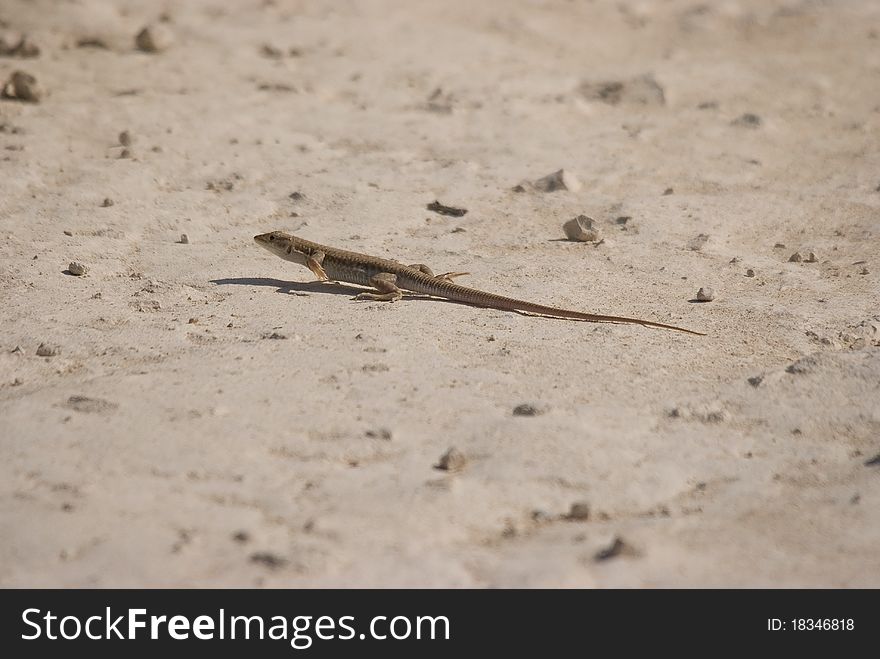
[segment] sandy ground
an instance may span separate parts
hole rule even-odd
[[[0,586],[626,586],[880,586],[880,432],[880,6],[875,2],[737,1],[491,2],[129,2],[4,0],[0,14],[6,32],[24,32],[41,49],[38,58],[0,57],[0,80],[27,71],[45,91],[39,103],[0,100]],[[309,272],[257,248],[253,234],[282,228],[318,242],[471,275],[461,282],[503,294],[593,312],[642,317],[706,331],[705,338],[628,326],[557,321],[416,298],[393,304],[351,301],[352,286],[313,283]],[[596,218],[604,243],[562,241],[562,223],[582,213]],[[562,169],[581,181],[579,190],[513,192],[512,187]],[[138,52],[134,35],[150,23],[164,51]],[[445,217],[424,209],[434,199],[470,210],[463,218]],[[434,468],[450,446],[467,460],[458,472]],[[65,273],[71,260],[90,267],[84,278]],[[691,301],[706,285],[716,291],[712,303]],[[534,406],[533,417],[512,413],[521,404]]]

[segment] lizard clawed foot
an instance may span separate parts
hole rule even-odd
[[[415,269],[435,279],[446,282],[451,283],[453,278],[471,274],[467,272],[449,272],[437,275],[435,275],[430,267],[424,264],[413,264],[407,267]]]
[[[449,283],[454,283],[452,278],[454,278],[471,274],[468,272],[449,272],[434,276],[435,278]]]
[[[379,292],[378,294],[365,292],[357,295],[354,300],[365,300],[395,302],[403,297],[403,292],[396,284],[396,274],[383,272],[377,274],[370,278],[370,284],[376,288]]]
[[[394,302],[401,299],[403,294],[400,290],[396,292],[391,292],[382,294],[364,293],[359,294],[351,299],[357,301],[381,301]]]

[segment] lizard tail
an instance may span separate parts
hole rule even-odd
[[[624,324],[632,324],[676,331],[698,336],[705,336],[705,333],[677,326],[641,319],[617,316],[586,313],[537,304],[485,292],[448,282],[430,282],[428,286],[418,287],[418,292],[439,296],[477,306],[529,313],[545,316],[591,322],[598,322]]]

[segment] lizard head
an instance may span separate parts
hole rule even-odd
[[[283,259],[295,262],[301,264],[305,264],[306,255],[298,251],[295,247],[295,243],[292,236],[281,231],[275,231],[257,235],[253,238],[257,244]]]

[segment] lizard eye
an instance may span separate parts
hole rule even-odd
[[[274,235],[270,235],[269,239],[270,241],[274,241],[275,240],[275,236]]]

